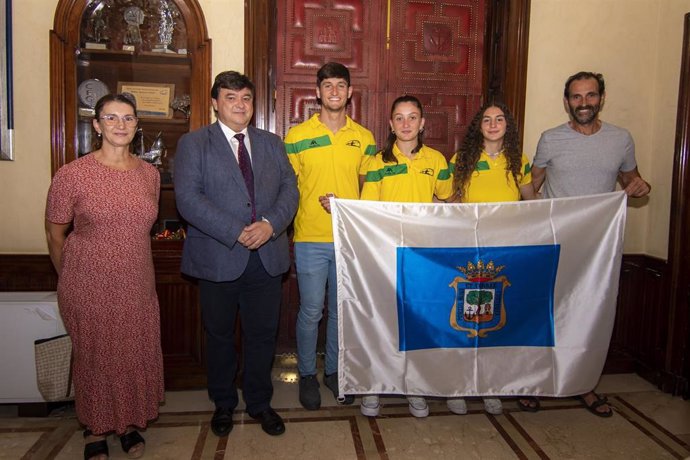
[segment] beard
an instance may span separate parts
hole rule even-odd
[[[597,117],[600,110],[600,104],[595,105],[587,105],[583,106],[575,107],[569,105],[569,110],[572,117],[573,121],[580,125],[588,125],[592,123]],[[588,109],[589,113],[580,113],[580,111],[583,111]]]

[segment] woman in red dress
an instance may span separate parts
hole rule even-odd
[[[144,454],[144,440],[137,430],[145,428],[148,422],[158,417],[158,407],[164,396],[159,313],[150,243],[150,230],[157,217],[160,177],[156,169],[130,153],[130,145],[137,128],[136,106],[129,96],[119,94],[103,96],[96,105],[93,126],[102,140],[101,148],[62,167],[54,177],[48,194],[45,225],[50,256],[58,275],[58,300],[61,316],[72,340],[74,357],[73,370],[77,416],[86,429],[84,459],[108,459],[106,435],[113,432],[120,437],[123,450],[133,459]]]

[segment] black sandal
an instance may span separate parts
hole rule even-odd
[[[609,409],[607,412],[603,412],[596,410],[600,407],[604,405],[608,405],[608,401],[606,397],[602,397],[598,395],[596,395],[597,398],[591,405],[586,402],[583,396],[578,396],[578,398],[586,409],[593,414],[600,417],[607,418],[613,416],[613,409],[609,404]]]
[[[521,397],[517,400],[517,404],[519,408],[523,411],[534,413],[538,412],[540,409],[540,402],[538,398],[534,396],[524,396],[526,397]],[[523,400],[528,402],[524,404]]]
[[[107,442],[104,438],[103,440],[93,442],[85,444],[84,449],[84,460],[89,460],[96,456],[103,455],[109,458],[109,451]],[[85,438],[94,434],[89,430],[85,430],[83,434],[84,438]]]
[[[130,455],[130,450],[139,444],[145,445],[145,440],[138,431],[134,430],[119,437],[123,451],[128,454],[128,458],[140,458],[144,453],[144,449],[142,449],[135,455]]]

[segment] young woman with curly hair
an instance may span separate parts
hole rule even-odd
[[[536,195],[532,185],[530,163],[520,149],[517,125],[512,115],[504,104],[493,102],[482,106],[471,122],[461,148],[451,159],[450,168],[453,173],[453,188],[455,195],[450,201],[468,203],[510,201],[517,201],[521,199],[535,199]],[[451,398],[446,401],[450,411],[457,414],[467,414],[467,407],[464,398]],[[502,404],[500,398],[484,398],[485,411],[492,414],[502,414]],[[531,401],[525,400],[520,403],[529,406]]]
[[[521,199],[534,199],[535,195],[531,182],[530,163],[520,149],[517,125],[512,115],[504,104],[492,102],[483,106],[474,117],[469,127],[459,152],[454,155],[449,164],[454,175],[453,186],[455,193],[453,201],[467,203],[507,201],[516,201]]]

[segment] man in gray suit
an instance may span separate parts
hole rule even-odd
[[[288,270],[290,262],[286,229],[295,215],[298,199],[295,174],[289,163],[281,139],[272,133],[249,126],[253,113],[254,84],[245,76],[233,70],[217,75],[211,91],[212,103],[219,121],[181,137],[177,146],[174,182],[178,210],[188,224],[188,235],[184,245],[181,271],[199,280],[200,300],[206,336],[209,396],[217,406],[211,422],[212,431],[218,436],[226,436],[232,429],[232,413],[239,401],[235,382],[237,363],[234,334],[237,312],[242,322],[244,359],[243,394],[248,414],[261,422],[262,429],[272,436],[286,431],[282,419],[270,406],[273,390],[271,377],[281,298],[281,275]]]

